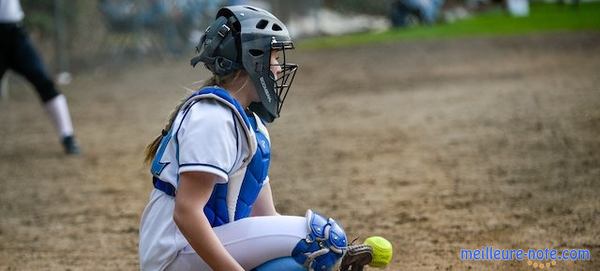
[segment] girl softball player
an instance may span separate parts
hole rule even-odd
[[[251,6],[230,6],[219,10],[215,20],[205,32],[198,46],[198,55],[190,61],[193,66],[201,62],[214,74],[208,83],[181,103],[174,112],[162,133],[147,148],[146,159],[151,165],[154,189],[142,216],[140,230],[139,255],[142,270],[250,270],[267,261],[282,257],[292,257],[299,265],[311,270],[333,270],[345,253],[347,243],[344,231],[333,219],[324,217],[309,210],[306,217],[281,216],[275,211],[268,174],[270,155],[269,135],[264,124],[277,118],[298,66],[286,62],[286,51],[294,48],[287,29],[281,21],[268,12]]]

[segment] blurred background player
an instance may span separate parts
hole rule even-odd
[[[24,13],[21,7],[19,0],[0,0],[0,80],[8,68],[26,78],[35,88],[43,104],[59,134],[64,149],[67,154],[80,154],[80,149],[74,136],[74,132],[67,103],[65,96],[57,90],[53,81],[47,73],[40,57],[34,48],[22,24]]]

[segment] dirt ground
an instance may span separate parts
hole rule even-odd
[[[393,242],[396,256],[388,270],[534,270],[524,262],[460,262],[459,248],[478,248],[489,245],[499,248],[590,248],[593,260],[584,262],[559,262],[550,270],[600,270],[600,60],[600,33],[565,33],[520,37],[484,38],[438,41],[415,41],[337,49],[295,52],[293,58],[302,65],[281,118],[270,127],[273,149],[271,177],[277,208],[282,213],[301,216],[309,207],[338,219],[351,237],[384,236]],[[11,85],[10,98],[0,102],[0,270],[137,270],[138,221],[152,187],[147,167],[142,164],[142,149],[161,129],[172,107],[189,92],[183,88],[208,75],[189,68],[187,60],[154,62],[117,69],[105,69],[78,75],[73,83],[62,90],[68,97],[84,155],[77,157],[64,157],[51,125],[33,91],[19,79]]]

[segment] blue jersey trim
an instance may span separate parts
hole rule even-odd
[[[179,167],[182,168],[180,167],[197,166],[205,166],[213,168],[218,170],[228,175],[228,172],[225,170],[217,166],[209,164],[201,163],[186,163],[184,164],[180,164]]]
[[[181,120],[179,123],[178,127],[175,133],[176,138],[178,137],[178,133],[187,115],[191,110],[191,109],[194,105],[198,103],[198,101],[195,101],[190,104],[186,109],[185,107],[185,111]]]
[[[182,125],[185,118],[190,111],[191,107],[197,103],[199,101],[195,101],[186,108],[185,109],[184,115],[183,115],[178,127],[175,133],[176,154],[176,161],[179,161],[179,152],[180,154],[179,146],[178,133]],[[179,184],[179,179],[180,177],[178,173],[176,183]]]

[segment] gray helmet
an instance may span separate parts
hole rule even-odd
[[[219,9],[216,19],[206,30],[197,47],[198,55],[190,61],[193,67],[199,62],[203,62],[208,69],[217,75],[226,75],[243,68],[250,77],[260,98],[260,102],[252,103],[249,108],[265,121],[271,122],[278,117],[281,109],[297,70],[297,65],[286,62],[286,50],[294,49],[294,45],[284,24],[272,14],[264,10],[250,6],[230,6]],[[271,50],[280,51],[283,59],[279,64],[282,71],[277,77],[271,72]]]

